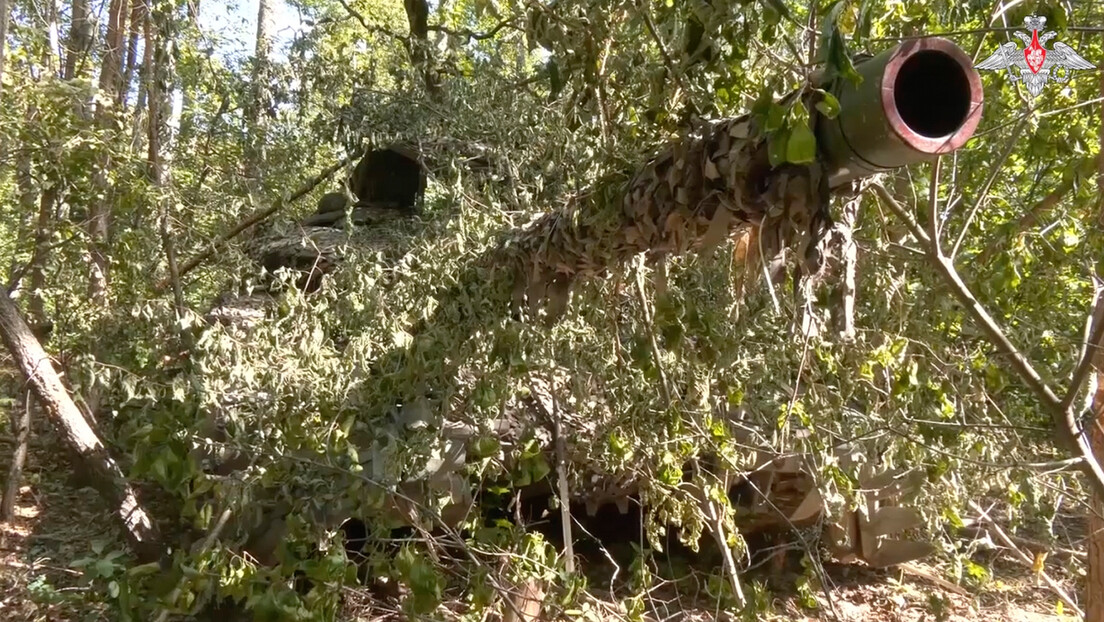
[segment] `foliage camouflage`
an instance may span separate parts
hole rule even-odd
[[[646,503],[651,552],[669,523],[691,544],[707,529],[697,495],[783,456],[802,456],[805,476],[841,530],[885,521],[872,534],[909,526],[908,540],[933,544],[952,580],[976,574],[969,549],[952,536],[970,499],[1003,501],[1013,523],[1045,523],[1082,492],[1082,481],[1057,465],[1047,418],[925,263],[908,250],[911,238],[870,193],[859,191],[853,236],[859,249],[854,339],[800,330],[803,314],[828,327],[837,310],[834,272],[794,294],[794,276],[837,260],[809,252],[822,197],[800,140],[816,101],[782,96],[806,87],[808,4],[775,2],[645,4],[568,0],[551,4],[456,0],[429,15],[432,62],[442,87],[431,97],[404,44],[407,16],[398,3],[349,0],[368,28],[336,1],[291,2],[314,21],[273,67],[267,158],[257,194],[274,201],[357,145],[408,142],[438,154],[422,215],[338,231],[298,230],[324,186],[226,247],[184,280],[187,308],[179,320],[170,295],[152,292],[166,272],[156,217],[163,194],[147,180],[144,130],[131,95],[107,127],[87,124],[79,109],[96,93],[94,61],[65,81],[47,69],[48,33],[29,3],[16,1],[0,106],[2,249],[12,276],[31,259],[35,221],[19,194],[55,188],[63,198],[52,211],[46,288],[15,291],[20,302],[41,294],[56,329],[49,343],[76,397],[97,395],[99,431],[152,498],[164,532],[192,534],[174,547],[167,573],[128,563],[120,574],[87,574],[101,588],[82,597],[110,603],[113,618],[147,619],[164,610],[195,612],[219,597],[240,598],[258,616],[332,619],[353,569],[322,516],[358,515],[382,526],[393,518],[387,491],[412,489],[424,496],[423,521],[479,488],[520,489],[554,472],[543,419],[556,412],[568,432],[569,488],[605,501],[633,488]],[[1096,77],[1086,72],[1029,106],[1016,85],[997,73],[985,76],[987,109],[976,139],[943,165],[939,219],[948,249],[962,232],[956,263],[974,292],[1051,384],[1062,386],[1075,363],[1093,285],[1086,276],[1101,256],[1094,175],[1099,119]],[[185,22],[181,6],[176,81],[187,102],[171,144],[176,246],[186,258],[255,209],[241,165],[248,131],[240,114],[251,75],[246,60],[209,53],[223,42]],[[473,620],[500,603],[493,587],[535,578],[549,582],[548,607],[582,607],[586,597],[539,534],[494,525],[372,557],[375,571],[408,587],[407,608],[427,613],[445,601]],[[816,22],[828,57],[841,64],[838,43],[872,53],[907,35],[946,33],[969,52],[989,52],[1001,38],[988,3],[871,1],[820,5]],[[1002,15],[1012,27],[1034,10],[1085,58],[1101,59],[1100,36],[1070,28],[1100,23],[1098,5],[1025,2]],[[90,306],[82,221],[96,200],[111,204],[109,305]],[[256,259],[293,254],[312,265],[318,248],[331,255],[330,273],[310,295],[291,286],[272,294]],[[883,179],[898,198],[921,214],[928,209],[930,166],[916,166]],[[803,162],[777,168],[761,198],[728,194],[773,151],[759,119],[770,119],[775,156]],[[884,510],[864,485],[885,472],[910,482],[892,501],[919,511],[920,523]],[[625,617],[644,614],[654,561],[646,551],[620,598]],[[273,516],[284,517],[272,566],[241,556],[252,532]],[[197,455],[245,456],[245,467],[230,474],[208,473]],[[801,267],[745,284],[787,246]],[[860,531],[836,536],[870,559],[880,551]],[[560,321],[512,313],[519,292]],[[760,236],[725,236],[766,213]],[[473,557],[444,562],[457,537],[466,540]],[[208,548],[202,538],[228,510],[232,519]],[[727,527],[747,523],[746,508],[724,508]],[[309,595],[291,589],[296,570],[315,582]],[[93,176],[107,158],[107,197]],[[1065,192],[1038,212],[1032,209],[1059,187]],[[14,163],[31,165],[22,188]],[[788,499],[796,514],[809,492]],[[469,449],[456,471],[458,443]],[[838,222],[845,200],[829,205]]]

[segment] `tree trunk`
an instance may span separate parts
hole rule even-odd
[[[67,42],[63,78],[67,80],[74,78],[87,56],[92,44],[92,24],[89,18],[89,0],[72,0],[72,21]]]
[[[61,59],[55,57],[58,53],[60,37],[58,22],[58,13],[57,0],[45,0],[43,3],[46,23],[45,25],[47,34],[48,48],[44,53],[44,64],[54,77],[58,75],[58,69],[61,64]]]
[[[90,205],[88,224],[90,264],[89,289],[90,298],[98,306],[105,306],[107,302],[110,262],[107,252],[111,218],[112,193],[107,175],[112,163],[109,155],[103,155],[94,174],[94,182],[104,198]],[[108,25],[98,86],[103,97],[101,102],[116,102],[120,91],[122,57],[128,0],[111,0],[108,9]],[[116,126],[114,107],[109,103],[101,103],[96,110],[97,124],[109,138]]]
[[[1089,519],[1088,558],[1087,562],[1089,570],[1086,588],[1087,602],[1085,622],[1104,622],[1104,496],[1094,490]],[[1096,390],[1093,401],[1093,420],[1090,424],[1090,442],[1097,460],[1104,463],[1104,372],[1098,371],[1104,368],[1104,358],[1099,351],[1096,356]]]
[[[134,82],[137,58],[138,42],[144,21],[145,7],[145,0],[134,0],[131,9],[129,24],[129,30],[124,67],[124,72],[119,97],[120,107],[125,106],[131,86]],[[139,90],[144,86],[139,81]]]
[[[409,57],[414,68],[422,73],[424,83],[429,94],[433,97],[439,96],[441,88],[440,78],[434,67],[428,39],[428,4],[426,0],[404,0],[404,7],[408,20],[410,35],[407,45]]]
[[[0,507],[0,523],[13,521],[15,502],[18,497],[29,444],[31,417],[32,399],[29,391],[24,393],[24,397],[21,409],[17,404],[16,409],[21,412],[12,412],[12,430],[15,441],[15,450],[12,457],[2,503]],[[3,545],[3,534],[0,534],[0,545]]]
[[[9,21],[10,9],[8,0],[0,0],[0,95],[2,95],[2,89],[5,60],[7,31]]]
[[[1085,622],[1104,622],[1104,495],[1094,489],[1089,517],[1087,603]],[[1096,390],[1093,400],[1093,417],[1088,430],[1090,445],[1097,460],[1104,464],[1104,352],[1098,350],[1094,355],[1094,362],[1096,366]],[[1099,195],[1098,216],[1098,227],[1104,228],[1104,158],[1098,158],[1098,191]],[[1104,73],[1100,73],[1100,91],[1104,95]],[[1104,126],[1100,131],[1100,144],[1104,149]],[[1097,344],[1089,344],[1090,349]]]
[[[271,48],[271,22],[272,17],[271,0],[259,0],[252,84],[252,94],[247,112],[246,126],[247,142],[245,174],[251,190],[255,191],[260,175],[260,169],[265,159],[266,129],[265,115],[269,105],[269,67]]]
[[[120,521],[133,552],[144,561],[157,560],[161,551],[160,537],[155,526],[119,467],[71,399],[54,368],[49,357],[22,318],[12,301],[6,296],[0,296],[0,336],[38,401],[68,448],[74,452],[78,462],[76,467],[88,476],[90,484],[97,489]]]
[[[143,57],[141,66],[139,70],[139,84],[137,101],[133,116],[133,126],[134,137],[131,146],[137,151],[141,148],[143,139],[148,137],[143,125],[143,112],[147,107],[151,76],[151,69],[153,62],[153,52],[152,47],[149,43],[150,29],[149,15],[150,11],[149,0],[138,0],[143,6],[143,35],[146,40],[143,50]]]
[[[159,217],[163,249],[165,253],[178,314],[183,310],[184,302],[178,276],[176,255],[172,227],[172,196],[167,190],[170,184],[170,169],[167,154],[162,146],[166,142],[169,128],[167,118],[172,96],[171,90],[175,71],[172,57],[166,44],[172,40],[175,30],[171,5],[162,1],[156,4],[150,19],[151,30],[147,34],[147,44],[153,47],[153,65],[149,67],[152,76],[149,95],[149,132],[148,159],[150,180],[154,187],[163,191],[159,193]]]
[[[195,134],[195,121],[197,113],[196,106],[196,94],[201,81],[201,77],[196,77],[190,82],[182,82],[181,86],[182,94],[181,116],[179,128],[178,139],[186,150],[190,144]],[[200,0],[188,0],[187,7],[187,17],[189,29],[189,38],[194,33],[199,31]]]

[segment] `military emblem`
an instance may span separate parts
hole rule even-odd
[[[1025,43],[1026,47],[1022,49],[1014,42],[1009,42],[1002,45],[989,57],[975,66],[980,70],[1008,69],[1013,81],[1022,80],[1030,93],[1037,97],[1050,79],[1063,85],[1070,80],[1072,70],[1082,70],[1095,69],[1094,65],[1082,57],[1068,45],[1056,41],[1048,51],[1043,45],[1058,35],[1053,31],[1040,32],[1045,27],[1046,17],[1031,15],[1024,19],[1025,29],[1031,31],[1030,38],[1024,31],[1012,33]],[[1057,74],[1058,68],[1065,70],[1061,77]]]

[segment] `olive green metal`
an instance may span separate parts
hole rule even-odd
[[[926,160],[959,148],[971,137],[980,119],[983,99],[981,81],[968,56],[950,40],[933,37],[901,43],[855,66],[862,80],[859,84],[838,77],[822,87],[834,94],[840,105],[838,116],[832,119],[821,117],[817,122],[818,141],[828,164],[830,186],[836,187],[848,181]]]

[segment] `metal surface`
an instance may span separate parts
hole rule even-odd
[[[857,178],[930,159],[960,148],[974,133],[982,114],[983,94],[981,80],[970,59],[957,45],[946,39],[933,37],[901,43],[856,66],[863,79],[858,86],[840,77],[824,87],[839,99],[840,112],[835,119],[821,118],[818,122],[819,141],[828,160],[830,185],[834,187]]]

